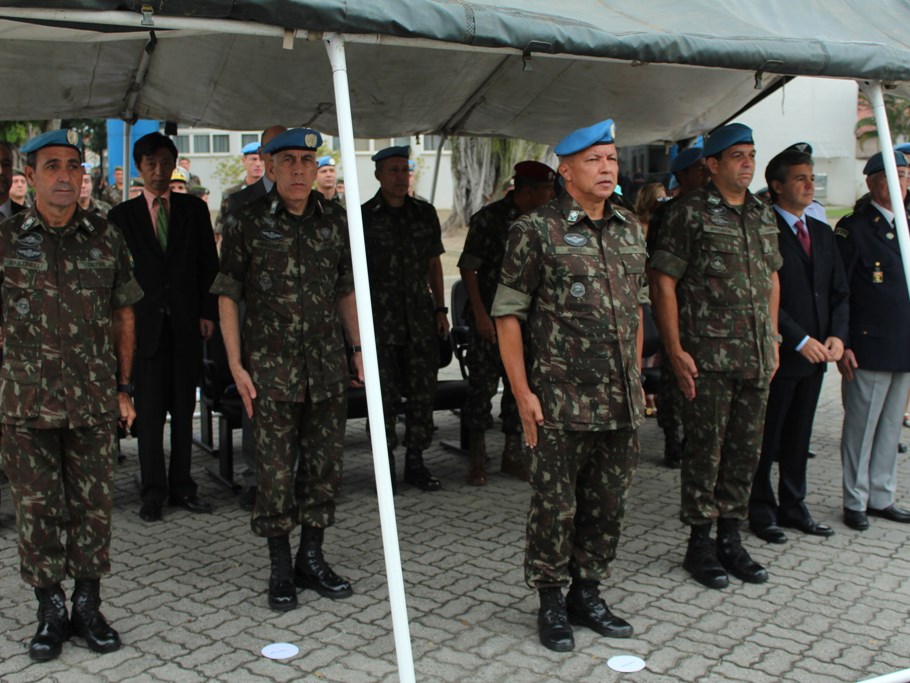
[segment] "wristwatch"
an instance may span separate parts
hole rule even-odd
[[[117,393],[124,393],[132,397],[134,392],[134,388],[131,383],[125,384],[119,384],[118,382],[117,389]]]
[[[358,345],[353,345],[355,346],[350,346],[348,350],[351,355],[362,352],[362,346]]]
[[[433,312],[437,314],[442,313],[447,314],[449,309],[448,308],[448,307],[443,306],[441,307],[436,307]]]

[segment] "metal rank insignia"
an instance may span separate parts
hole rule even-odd
[[[883,271],[881,267],[880,262],[876,261],[872,273],[872,282],[875,284],[879,284],[883,283]]]

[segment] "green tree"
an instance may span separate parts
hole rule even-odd
[[[219,184],[228,187],[236,184],[241,181],[245,174],[245,170],[240,157],[229,157],[218,162],[214,175]]]
[[[488,203],[502,196],[501,187],[513,174],[513,167],[518,161],[544,159],[547,153],[547,146],[525,140],[496,137],[459,137],[451,139],[452,147],[451,159],[453,178],[453,211],[444,228],[448,230],[467,225],[472,214]]]
[[[885,94],[883,100],[892,138],[896,142],[902,142],[910,140],[910,100],[889,94]],[[874,115],[871,111],[871,105],[866,97],[860,94],[860,103],[870,110],[870,115],[859,119],[855,128],[858,141],[861,145],[870,140],[878,140],[878,134]]]

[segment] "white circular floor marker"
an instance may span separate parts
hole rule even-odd
[[[608,660],[607,664],[612,670],[620,672],[636,672],[642,670],[645,666],[644,660],[635,656],[623,655],[613,657]]]
[[[262,648],[261,654],[269,659],[278,660],[288,659],[295,656],[299,653],[299,648],[293,644],[287,643],[272,643]]]

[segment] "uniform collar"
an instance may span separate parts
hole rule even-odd
[[[35,206],[26,209],[23,213],[24,218],[20,230],[20,234],[26,234],[40,229],[51,234],[68,235],[80,228],[90,234],[95,233],[95,227],[89,218],[90,214],[77,205],[74,213],[67,225],[62,228],[50,228],[44,224]]]
[[[559,210],[570,226],[577,224],[587,218],[587,214],[578,203],[568,192],[565,192],[556,200]],[[626,219],[609,200],[605,200],[605,206],[604,219],[607,220],[614,218],[624,223],[628,221]]]
[[[747,189],[743,204],[738,206],[729,204],[723,197],[713,182],[709,182],[705,189],[706,195],[706,202],[709,209],[715,207],[723,205],[735,211],[751,209],[764,209],[767,205],[765,204]]]
[[[321,216],[325,210],[323,203],[322,195],[316,191],[311,191],[308,197],[307,203],[303,215],[298,218],[306,218],[314,212]],[[276,216],[281,211],[287,212],[290,215],[282,199],[273,186],[273,190],[268,193],[271,200],[269,211],[270,215]]]

